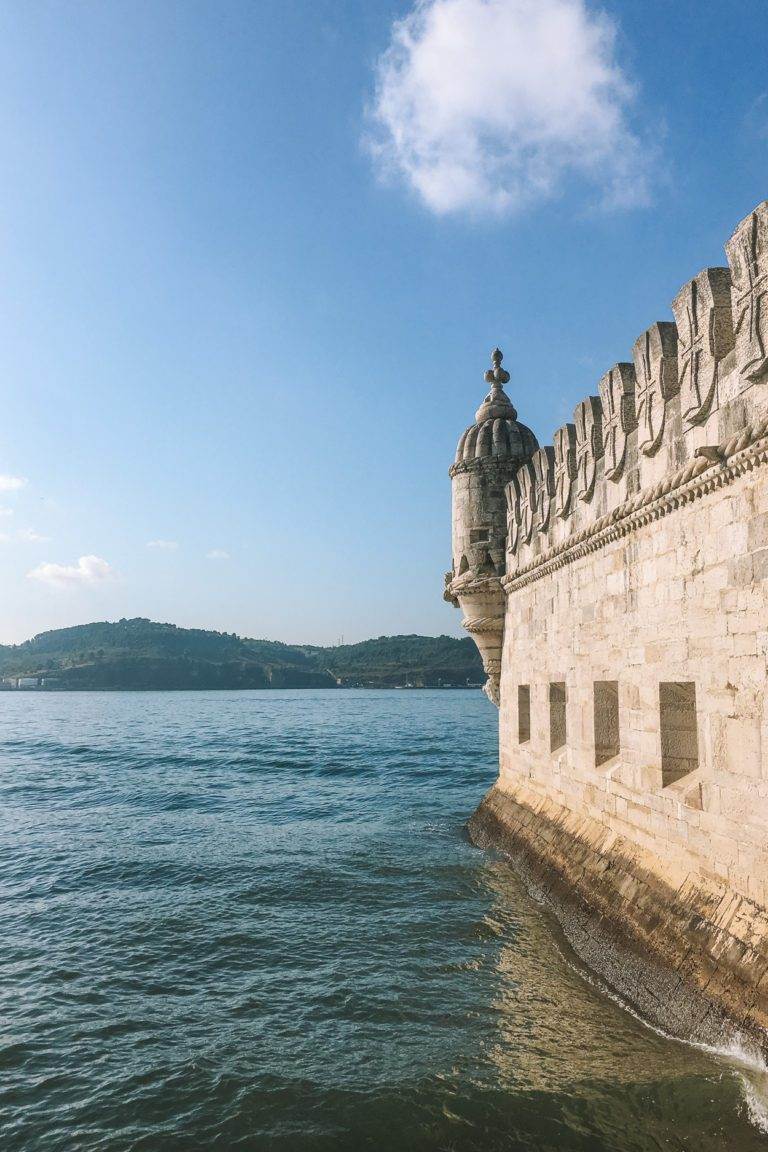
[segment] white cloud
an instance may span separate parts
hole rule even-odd
[[[5,518],[10,517],[14,515],[14,511],[12,508],[5,506],[0,506],[0,517]]]
[[[0,491],[7,492],[17,491],[26,486],[27,482],[25,478],[4,474],[0,474]]]
[[[230,559],[230,554],[224,550],[216,548],[218,549],[213,549],[206,553],[206,559],[217,561],[222,561]]]
[[[504,214],[555,195],[572,173],[586,178],[597,187],[602,205],[623,208],[649,202],[647,157],[626,116],[635,91],[616,59],[616,24],[584,0],[418,0],[411,12],[393,25],[390,47],[378,60],[371,147],[385,173],[403,178],[435,214],[463,211]]]
[[[158,539],[147,542],[146,548],[162,551],[172,551],[178,549],[178,542],[176,541],[162,539]]]
[[[41,534],[31,528],[25,528],[17,531],[16,535],[19,540],[29,543],[41,543],[50,541],[50,537]]]
[[[86,586],[97,584],[114,576],[116,572],[107,561],[94,555],[79,557],[77,564],[67,565],[52,563],[42,563],[26,574],[28,578],[59,588]]]

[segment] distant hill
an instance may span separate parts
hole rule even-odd
[[[332,647],[292,646],[277,642],[243,638],[233,634],[185,628],[140,618],[89,624],[45,632],[19,645],[0,646],[0,675],[6,688],[22,677],[49,689],[182,689],[388,687],[462,686],[482,683],[484,676],[476,647],[469,638],[410,636],[380,637],[357,644]]]

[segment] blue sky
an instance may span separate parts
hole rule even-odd
[[[765,3],[618,1],[599,8],[577,0],[436,0],[421,4],[330,0],[76,0],[72,1],[0,3],[0,97],[3,401],[0,441],[0,641],[17,641],[49,627],[136,615],[290,641],[334,642],[390,632],[459,633],[459,614],[441,602],[442,574],[450,563],[449,467],[456,441],[482,398],[487,354],[500,342],[519,415],[544,442],[649,323],[669,316],[669,302],[683,282],[706,265],[724,263],[722,245],[739,219],[768,194],[768,23]]]

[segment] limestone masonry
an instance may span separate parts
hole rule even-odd
[[[768,315],[768,201],[741,221],[725,248],[728,267],[706,268],[683,286],[671,304],[674,321],[656,321],[637,338],[628,360],[609,368],[545,448],[522,423],[503,387],[510,381],[497,349],[486,377],[491,389],[459,443],[453,467],[453,566],[446,578],[446,599],[458,606],[483,658],[489,695],[500,707],[500,776],[469,825],[477,842],[501,844],[551,900],[577,950],[637,1007],[666,1028],[714,1042],[733,1024],[765,1046],[768,1023]]]

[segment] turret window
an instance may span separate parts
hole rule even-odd
[[[549,716],[550,738],[550,750],[555,751],[565,746],[567,737],[566,698],[566,682],[549,682]]]
[[[518,742],[522,744],[530,741],[531,731],[531,704],[530,685],[518,685]]]
[[[595,681],[594,686],[594,727],[595,767],[599,766],[618,755],[620,750],[618,681]]]
[[[696,704],[696,683],[686,682],[660,682],[659,687],[662,787],[666,787],[699,767]]]
[[[490,530],[487,528],[476,528],[470,530],[470,543],[486,542],[489,540]]]

